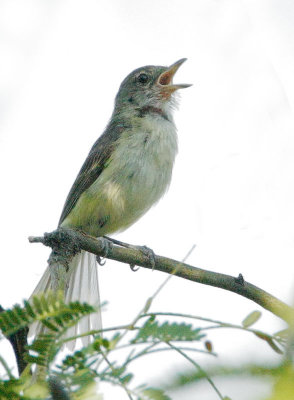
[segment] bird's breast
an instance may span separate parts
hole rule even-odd
[[[112,155],[109,165],[109,180],[120,187],[126,204],[134,208],[141,209],[150,208],[164,193],[170,184],[174,162],[177,151],[177,138],[175,126],[171,122],[159,117],[145,117],[140,125],[132,130],[122,135],[115,150]]]
[[[89,233],[98,236],[111,233],[125,229],[142,216],[153,204],[157,202],[167,189],[171,180],[173,166],[177,150],[177,138],[176,129],[173,123],[162,118],[145,116],[136,126],[123,132],[102,172],[96,180],[81,196],[71,216],[72,220],[76,217],[83,220],[80,225]]]

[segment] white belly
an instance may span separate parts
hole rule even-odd
[[[125,229],[143,215],[153,204],[157,202],[167,189],[171,180],[173,166],[177,150],[177,138],[175,126],[172,122],[166,120],[159,116],[152,116],[143,118],[140,128],[124,133],[116,144],[116,148],[105,168],[97,179],[81,196],[76,205],[70,214],[67,225],[74,225],[93,235],[98,236],[111,233]]]

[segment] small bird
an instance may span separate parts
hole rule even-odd
[[[183,58],[168,67],[162,66],[144,66],[133,71],[123,81],[116,96],[113,114],[104,132],[93,145],[67,197],[59,222],[59,227],[77,229],[93,236],[99,237],[121,231],[129,227],[148,211],[162,196],[167,190],[171,180],[173,167],[177,150],[177,134],[172,114],[176,104],[176,90],[192,86],[188,84],[173,84],[173,78],[177,70],[187,60]],[[100,305],[96,259],[95,255],[83,251],[74,257],[69,266],[65,296],[66,302],[75,301],[86,302],[95,306]],[[67,336],[83,333],[93,329],[101,329],[101,316],[99,311],[82,319],[78,325],[71,329]],[[50,268],[48,267],[32,295],[45,292],[51,288]],[[38,334],[41,325],[33,324],[28,335]],[[84,337],[83,341],[86,346],[89,342],[89,337]]]

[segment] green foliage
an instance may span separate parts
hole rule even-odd
[[[254,334],[260,339],[261,339],[267,343],[275,352],[279,354],[283,354],[283,350],[278,346],[277,341],[278,343],[277,338],[259,331],[255,331]]]
[[[22,398],[20,394],[18,389],[20,380],[16,379],[12,379],[8,380],[1,380],[0,383],[0,397],[1,399],[5,399],[18,400]]]
[[[161,323],[157,321],[155,316],[146,320],[139,329],[131,326],[123,332],[117,331],[108,339],[97,334],[92,344],[66,356],[58,365],[55,361],[64,344],[68,339],[63,338],[66,331],[86,315],[97,310],[87,304],[81,304],[77,302],[65,304],[61,294],[48,294],[34,297],[31,302],[24,301],[23,307],[16,305],[11,309],[5,311],[0,314],[0,328],[4,336],[15,334],[18,330],[25,328],[34,323],[42,324],[43,328],[40,334],[26,349],[25,359],[29,365],[37,367],[32,383],[30,374],[18,379],[14,377],[2,359],[10,379],[3,377],[0,381],[0,399],[47,399],[50,395],[66,399],[100,399],[96,386],[97,380],[110,382],[121,386],[131,399],[152,400],[168,400],[169,398],[162,390],[143,386],[129,390],[134,375],[129,370],[129,366],[138,358],[155,351],[153,347],[161,343],[176,341],[186,341],[193,342],[200,341],[204,335],[200,333],[200,329],[184,323],[167,322]],[[108,359],[114,351],[127,346],[132,348],[125,360],[119,362]],[[126,344],[119,344],[126,333],[132,336]],[[140,345],[148,344],[143,350]]]
[[[155,340],[159,340],[163,342],[176,341],[198,341],[206,335],[200,333],[202,329],[198,328],[194,329],[191,324],[180,323],[175,323],[165,322],[161,324],[151,316],[145,323],[140,330],[132,342],[135,343],[142,343]]]
[[[39,335],[30,346],[27,347],[28,352],[25,357],[26,361],[32,364],[36,364],[44,367],[49,365],[54,359],[60,348],[55,344],[64,334],[68,328],[76,324],[82,317],[95,311],[95,308],[85,303],[83,304],[76,302],[65,304],[61,294],[56,295],[50,293],[46,296],[42,295],[33,297],[32,302],[24,301],[24,308],[17,305],[10,309],[0,314],[0,328],[5,336],[12,334],[34,322],[39,322],[47,329]]]
[[[276,381],[274,387],[272,395],[267,399],[265,400],[292,400],[294,397],[294,370],[293,365],[289,364],[291,363],[286,363],[279,377]]]
[[[205,374],[200,371],[190,370],[177,375],[172,378],[170,385],[166,386],[167,390],[178,389],[187,385],[198,383],[206,379],[206,375],[207,373],[211,377],[223,377],[227,378],[238,377],[242,378],[246,377],[257,378],[261,380],[265,379],[272,382],[273,388],[272,394],[268,397],[259,400],[294,400],[294,369],[292,364],[288,362],[283,362],[279,364],[265,365],[246,364],[235,366],[214,366],[207,368]],[[229,399],[227,396],[223,400]]]
[[[64,342],[62,338],[68,328],[74,325],[84,316],[96,311],[95,308],[85,303],[83,304],[76,302],[65,304],[61,294],[48,293],[45,297],[44,295],[34,297],[31,302],[24,301],[24,307],[17,305],[10,309],[5,311],[0,314],[0,328],[5,336],[11,335],[33,323],[41,323],[44,328],[43,332],[34,340],[32,344],[27,346],[27,352],[24,359],[31,365],[37,365],[46,376],[52,378],[52,372],[50,365],[60,351]],[[14,378],[0,381],[0,399],[46,399],[49,393],[47,385],[44,381],[42,382],[29,383],[31,378],[18,380]],[[86,379],[86,374],[79,374],[79,376],[74,375],[67,381],[67,385],[70,389],[74,388],[73,392],[79,394],[87,389],[93,382],[93,377]],[[24,398],[22,393],[25,393]]]
[[[165,394],[162,390],[153,388],[147,388],[143,390],[142,391],[140,397],[139,396],[138,400],[170,400],[170,397]]]
[[[281,352],[286,342],[284,333],[272,335],[250,328],[260,317],[260,313],[254,312],[244,319],[242,325],[234,325],[192,316],[168,313],[146,313],[149,307],[143,309],[132,323],[123,327],[113,328],[113,333],[104,333],[103,338],[98,330],[91,344],[65,356],[63,353],[64,343],[71,339],[64,336],[66,331],[86,315],[96,311],[94,307],[76,302],[65,304],[61,295],[52,294],[35,297],[30,303],[25,301],[23,306],[18,305],[0,314],[0,327],[4,336],[11,335],[33,323],[43,324],[43,331],[27,348],[26,360],[31,368],[35,369],[33,380],[28,371],[19,379],[14,376],[4,359],[0,355],[0,362],[7,373],[0,379],[0,399],[33,400],[61,399],[66,400],[101,400],[97,384],[104,381],[121,387],[131,400],[171,400],[162,389],[145,386],[133,387],[134,373],[132,367],[138,359],[156,352],[175,351],[193,366],[193,373],[188,372],[177,377],[168,389],[204,379],[210,384],[220,399],[229,399],[229,397],[222,396],[212,381],[210,376],[217,376],[217,372],[213,369],[205,371],[198,364],[195,357],[186,353],[200,351],[208,356],[214,355],[212,342],[208,339],[202,340],[206,335],[205,327],[194,326],[181,321],[185,318],[210,322],[209,329],[213,323],[215,328],[230,328],[243,329],[269,344],[273,350]],[[283,378],[279,374],[281,384],[276,384],[276,392],[280,394],[282,382],[290,382],[293,371],[287,368],[287,376]],[[224,367],[222,374],[231,374]],[[180,322],[175,322],[172,317],[181,318]],[[274,368],[269,368],[274,375]],[[285,396],[280,399],[289,400]]]
[[[262,315],[260,311],[254,311],[250,313],[242,322],[243,327],[247,328],[251,326],[257,322],[261,317],[261,315]]]
[[[73,302],[69,304],[65,304],[63,300],[62,294],[49,293],[47,294],[33,297],[32,302],[24,301],[24,306],[15,305],[13,308],[5,311],[0,314],[0,329],[5,336],[11,335],[19,330],[28,326],[34,322],[40,322],[51,331],[58,333],[67,329],[71,326],[76,324],[82,317],[95,311],[95,308],[85,303],[81,304],[77,302]]]
[[[170,389],[178,389],[185,386],[189,385],[193,383],[198,383],[205,380],[207,374],[211,377],[215,378],[216,377],[220,378],[221,377],[227,378],[228,377],[247,377],[270,378],[275,379],[281,376],[283,369],[280,365],[266,365],[246,364],[241,365],[229,366],[224,365],[212,366],[206,369],[205,373],[202,371],[193,369],[189,369],[180,373],[179,373],[170,379],[170,384],[165,388]]]

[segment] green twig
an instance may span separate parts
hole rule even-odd
[[[175,346],[170,343],[171,342],[166,342],[169,346],[180,354],[196,367],[197,370],[201,371],[201,373],[205,376],[207,380],[216,392],[220,398],[222,400],[224,400],[225,399],[217,388],[213,381],[211,379],[207,374],[200,366],[199,364],[192,359],[186,354],[181,350]]]
[[[57,345],[61,346],[63,344],[70,341],[78,339],[83,337],[96,335],[107,332],[112,331],[118,330],[122,330],[126,329],[127,331],[134,330],[138,330],[139,328],[140,327],[135,327],[129,324],[125,325],[123,325],[115,327],[105,328],[97,330],[93,330],[80,334],[69,337],[68,337],[57,342]]]
[[[0,356],[0,362],[4,368],[7,373],[7,374],[10,380],[11,379],[15,379],[15,378],[11,372],[9,367],[6,362],[3,358],[4,357]]]
[[[102,349],[100,351],[102,356],[104,359],[106,363],[107,363],[113,374],[114,376],[115,374],[115,369],[112,364],[108,359],[106,353],[105,355]],[[130,389],[122,382],[119,379],[118,381],[119,383],[125,391],[128,396],[130,400],[133,400]]]
[[[129,363],[142,356],[147,355],[158,352],[174,350],[170,348],[157,348],[159,349],[155,349],[148,351],[139,353],[128,359],[123,365],[125,366],[129,364]],[[196,352],[209,355],[216,356],[216,353],[207,351],[205,350],[198,349],[187,347],[178,347],[179,349],[183,351],[187,351]],[[160,344],[160,342],[159,342],[155,344]],[[150,348],[152,347],[150,346],[149,346]]]
[[[180,313],[164,312],[156,312],[152,313],[141,314],[141,318],[149,318],[152,316],[168,316],[185,318],[194,319],[206,322],[210,322],[216,324],[215,326],[202,327],[201,330],[207,330],[225,328],[237,329],[249,332],[257,335],[261,334],[266,336],[278,342],[284,347],[284,340],[276,336],[265,333],[259,330],[253,329],[249,327],[245,327],[241,325],[238,325],[224,322],[217,320],[212,319],[193,315]]]

